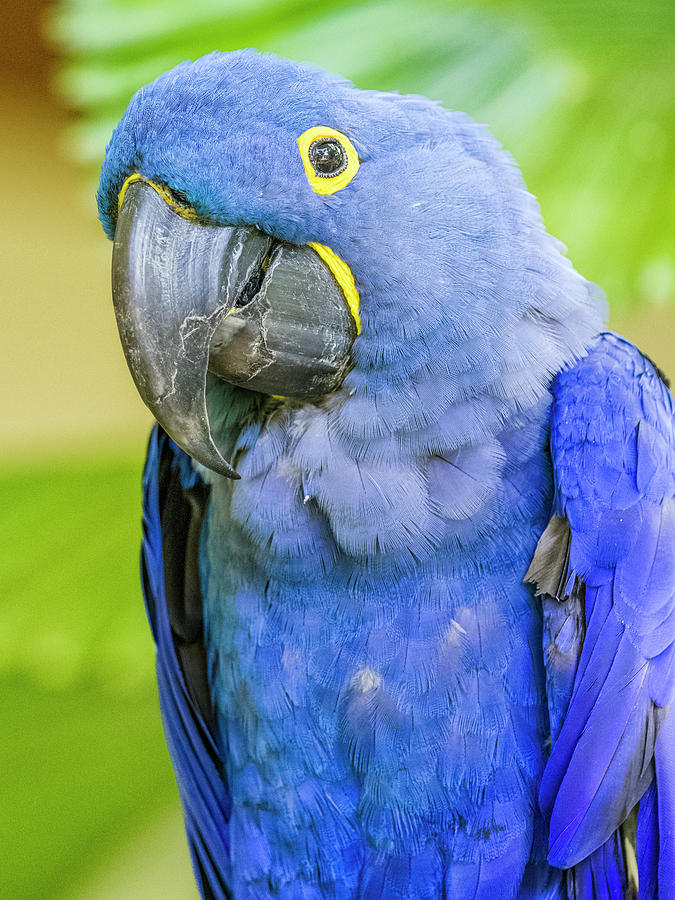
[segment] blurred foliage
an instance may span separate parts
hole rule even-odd
[[[567,243],[576,267],[603,287],[613,304],[632,305],[642,300],[662,302],[675,298],[675,198],[673,128],[675,122],[674,65],[675,7],[671,0],[567,0],[483,0],[444,2],[429,0],[326,0],[320,5],[287,0],[190,0],[61,0],[49,22],[49,31],[67,58],[58,78],[59,88],[81,115],[70,136],[71,149],[84,163],[98,167],[112,128],[136,89],[178,62],[214,50],[248,46],[315,63],[352,79],[358,87],[422,93],[485,122],[519,162],[529,188],[540,198],[548,229]]]
[[[4,851],[0,871],[0,896],[16,900],[66,897],[112,853],[175,800],[175,786],[161,732],[154,676],[154,654],[141,603],[138,573],[140,463],[110,458],[36,465],[13,465],[0,471],[0,529],[6,537],[0,571],[0,590],[5,601],[0,612],[0,686],[5,740],[0,744],[0,771],[12,774],[4,783],[3,802],[11,814],[0,817],[0,844]]]
[[[12,554],[3,555],[0,567],[3,596],[13,599],[0,610],[0,674],[23,674],[47,688],[59,689],[76,683],[97,684],[116,692],[133,690],[150,681],[153,672],[152,641],[138,626],[143,620],[137,562],[140,542],[140,460],[111,459],[62,461],[46,466],[17,464],[0,472],[0,492],[4,500],[0,514],[0,532],[12,535]]]

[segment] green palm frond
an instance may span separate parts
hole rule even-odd
[[[613,304],[628,306],[640,301],[663,301],[675,299],[675,207],[673,127],[675,123],[673,40],[675,36],[675,5],[664,0],[585,2],[578,0],[491,0],[445,3],[428,0],[326,0],[320,5],[301,4],[295,0],[250,0],[245,5],[224,0],[60,0],[48,28],[67,58],[58,78],[60,90],[81,115],[70,136],[71,149],[84,164],[97,167],[112,128],[132,94],[140,86],[179,61],[213,50],[248,46],[315,63],[351,78],[358,87],[423,93],[484,122],[518,160],[530,189],[540,197],[548,229],[564,240],[577,267],[605,289]]]

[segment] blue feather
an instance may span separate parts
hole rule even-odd
[[[173,465],[178,466],[184,486],[191,486],[196,479],[186,456],[156,426],[151,435],[143,480],[144,502],[144,527],[142,555],[146,576],[144,580],[146,607],[157,649],[157,669],[160,703],[165,731],[185,812],[185,822],[197,880],[204,891],[209,888],[216,900],[224,900],[228,896],[229,872],[229,831],[227,825],[230,807],[230,799],[224,782],[219,750],[188,691],[177,657],[165,602],[162,536],[159,506],[159,471],[161,455],[169,454]]]
[[[647,790],[638,821],[638,860],[644,883],[640,896],[671,897],[669,843],[654,840],[655,798],[659,798],[659,823],[672,832],[675,822],[668,801],[673,786],[672,771],[661,761],[672,756],[671,718],[663,707],[675,694],[672,659],[675,625],[675,486],[672,475],[675,428],[672,399],[647,360],[625,340],[608,333],[600,337],[593,352],[576,367],[560,375],[555,383],[551,442],[556,474],[557,509],[569,522],[571,537],[568,572],[560,581],[577,579],[585,584],[585,634],[574,679],[570,683],[570,668],[557,669],[560,657],[547,655],[549,678],[560,706],[552,712],[562,722],[540,788],[540,803],[551,816],[549,860],[558,866],[589,866],[601,844],[610,847],[613,835]],[[609,896],[623,896],[608,880]],[[663,865],[664,876],[656,888],[657,874]],[[583,878],[598,881],[590,869]]]
[[[659,842],[657,796],[657,783],[653,781],[640,800],[637,823],[636,839],[637,849],[637,860],[639,876],[639,900],[658,900],[659,895],[658,886]]]

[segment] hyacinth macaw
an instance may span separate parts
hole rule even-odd
[[[603,329],[603,295],[575,271],[545,229],[515,165],[484,128],[421,97],[362,91],[315,68],[245,51],[212,54],[167,72],[135,95],[107,147],[98,197],[102,223],[113,244],[113,293],[123,345],[136,384],[155,417],[144,477],[143,586],[156,645],[160,700],[199,888],[206,898],[523,900],[638,897],[675,898],[675,717],[668,712],[675,695],[675,434],[672,398],[657,368],[627,340]]]

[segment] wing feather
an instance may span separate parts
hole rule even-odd
[[[640,898],[669,898],[675,896],[675,802],[675,720],[668,707],[675,697],[675,426],[673,400],[650,361],[621,337],[607,332],[597,338],[587,357],[555,379],[550,441],[556,489],[554,515],[540,541],[527,577],[543,596],[544,644],[553,747],[541,784],[540,805],[550,819],[549,861],[562,868],[577,867],[577,884],[591,877],[588,860],[602,862],[600,847],[610,848],[622,825],[642,798],[637,831]],[[609,890],[615,875],[608,877],[608,897],[623,896]]]
[[[142,565],[144,593],[148,616],[156,646],[159,695],[164,728],[184,810],[186,828],[196,877],[202,894],[208,900],[225,900],[231,896],[228,886],[229,845],[227,824],[230,802],[223,775],[223,767],[215,739],[205,659],[198,567],[199,533],[207,491],[192,468],[187,457],[157,425],[151,435],[143,478],[144,506]]]

